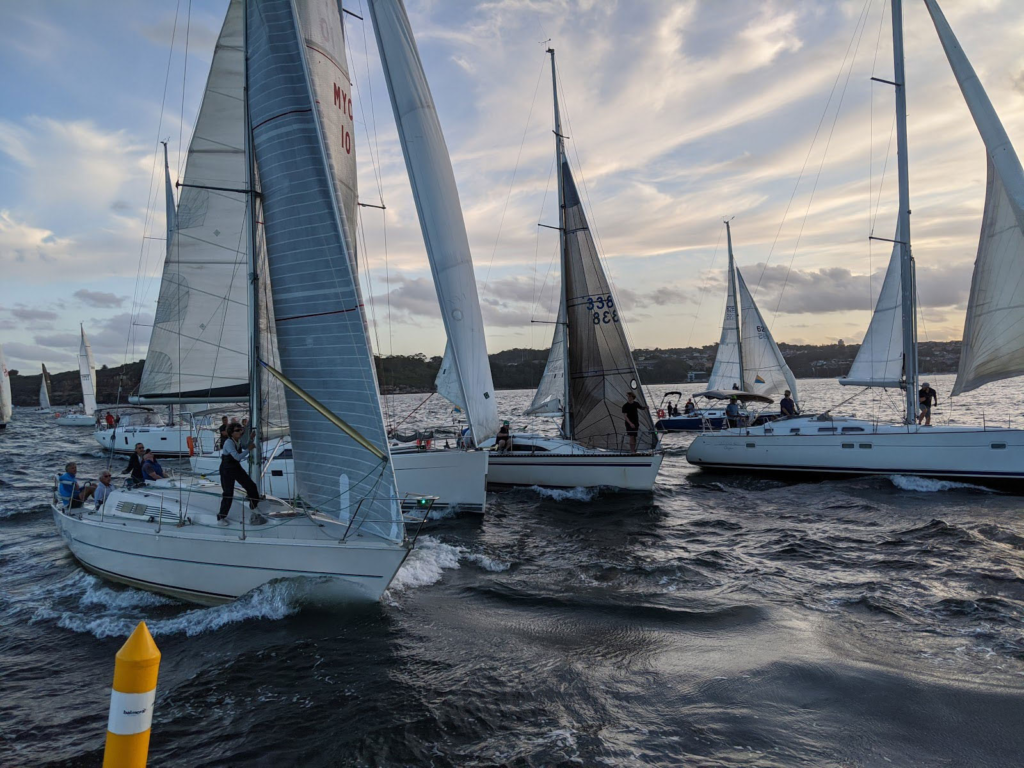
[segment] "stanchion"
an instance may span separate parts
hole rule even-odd
[[[146,768],[153,709],[161,654],[144,622],[140,622],[116,655],[103,766],[105,768]]]

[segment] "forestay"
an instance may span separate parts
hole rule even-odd
[[[894,245],[879,295],[864,339],[847,375],[838,379],[840,384],[873,387],[898,388],[902,385],[904,369],[904,351],[902,321],[902,301],[900,247],[900,231],[897,225]]]
[[[370,0],[369,4],[380,54],[444,324],[449,342],[445,357],[445,379],[438,380],[438,392],[465,409],[476,445],[497,432],[498,416],[474,271],[460,200],[446,144],[406,12],[401,0]]]
[[[9,373],[1,346],[0,348],[0,422],[5,424],[11,420],[12,412],[12,400]]]
[[[168,229],[167,250],[155,319],[139,392],[140,401],[160,399],[193,402],[244,400],[249,392],[247,285],[247,201],[248,173],[245,159],[244,62],[241,0],[232,0],[215,47],[210,71],[188,153],[175,224],[168,168]]]
[[[96,396],[97,390],[95,364],[90,344],[84,332],[84,328],[81,328],[81,340],[78,358],[83,399],[84,413],[89,416],[94,413],[97,405]]]
[[[46,409],[50,408],[51,404],[49,395],[49,391],[47,379],[48,375],[44,364],[42,364],[41,382],[40,386],[39,399],[40,408]]]
[[[562,416],[565,390],[564,374],[565,368],[566,316],[564,291],[560,291],[561,298],[550,350],[540,383],[529,408],[525,411],[525,415]]]
[[[569,352],[570,399],[572,439],[588,447],[618,450],[629,449],[622,407],[626,402],[626,394],[632,391],[640,404],[647,406],[625,335],[621,316],[603,268],[567,161],[562,162],[565,237],[564,272]],[[656,446],[656,438],[649,410],[640,410],[638,450],[653,450]]]
[[[954,396],[992,382],[1024,374],[1024,171],[1009,138],[980,81],[935,1],[925,0],[951,67],[986,148],[987,160],[987,186],[980,238],[972,281],[957,377],[953,390]]]
[[[740,270],[736,268],[736,278],[738,285],[741,314],[742,345],[744,366],[743,371],[744,383],[741,388],[748,392],[768,396],[789,389],[795,402],[799,400],[795,379],[742,277]]]
[[[740,329],[734,259],[730,248],[728,260],[728,288],[721,335],[714,364],[708,382],[708,390],[730,390],[742,387],[743,372],[741,358]]]
[[[247,5],[249,116],[261,188],[268,264],[272,288],[277,342],[283,373],[308,395],[349,424],[386,456],[388,451],[371,348],[349,245],[351,238],[337,190],[346,185],[355,188],[355,178],[338,180],[325,143],[323,111],[337,108],[333,101],[320,98],[311,81],[307,51],[311,45],[329,54],[331,60],[344,61],[344,44],[338,4],[332,0],[300,0],[298,11],[290,0],[268,0]],[[322,512],[353,520],[353,528],[400,542],[404,537],[404,527],[396,499],[395,477],[389,462],[379,460],[289,389],[286,394],[298,497]],[[334,83],[320,83],[332,91],[343,84],[340,70]]]

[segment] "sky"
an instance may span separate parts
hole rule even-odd
[[[405,0],[453,162],[470,240],[491,352],[516,347],[547,347],[557,300],[557,234],[537,224],[557,222],[549,44],[556,49],[562,111],[571,162],[634,348],[705,345],[718,341],[725,297],[725,218],[731,219],[735,258],[778,342],[797,343],[860,342],[889,257],[888,239],[895,229],[896,185],[893,88],[869,78],[893,79],[889,0],[550,0]],[[89,335],[98,365],[144,357],[163,255],[164,207],[158,140],[169,140],[173,176],[179,176],[227,0],[77,3],[0,1],[0,296],[0,340],[11,368],[65,370],[74,365],[80,322]],[[909,1],[904,8],[913,250],[917,265],[921,340],[959,339],[961,333],[985,193],[985,152],[922,2]],[[445,336],[364,0],[346,0],[346,35],[353,84],[360,199],[388,210],[361,209],[362,278],[378,353],[441,355]],[[1024,141],[1024,4],[1013,0],[946,0],[942,7],[1012,139]]]

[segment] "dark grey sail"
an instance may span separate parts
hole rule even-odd
[[[564,271],[569,346],[568,353],[572,439],[588,447],[628,451],[629,445],[622,408],[630,391],[643,406],[647,405],[626,338],[621,314],[602,266],[568,163],[563,161],[562,169],[563,181],[565,238]],[[640,411],[637,450],[653,450],[656,446],[656,437],[649,411]]]

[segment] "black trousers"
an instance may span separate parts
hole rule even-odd
[[[230,510],[234,494],[236,482],[244,488],[250,501],[259,501],[259,490],[257,486],[239,462],[232,460],[222,460],[220,467],[220,474],[222,489],[222,499],[218,519],[226,518]]]

